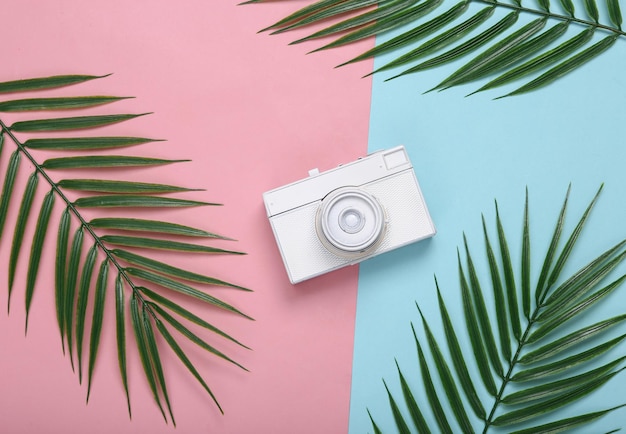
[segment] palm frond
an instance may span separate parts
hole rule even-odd
[[[559,418],[557,411],[588,396],[608,382],[626,368],[624,351],[606,361],[605,355],[622,343],[626,335],[612,337],[609,331],[625,322],[626,315],[620,315],[587,325],[582,314],[600,304],[623,286],[626,276],[612,277],[618,266],[624,264],[626,240],[619,242],[564,279],[561,275],[602,190],[601,186],[566,239],[561,243],[569,195],[569,189],[559,213],[535,287],[530,289],[531,274],[528,192],[524,208],[520,275],[516,277],[497,204],[495,227],[498,239],[499,255],[490,241],[488,224],[482,219],[485,250],[489,277],[484,279],[491,288],[494,307],[487,308],[482,285],[465,236],[463,238],[466,264],[458,257],[459,278],[465,321],[455,324],[449,314],[436,278],[435,283],[446,346],[436,339],[428,320],[418,307],[427,346],[423,346],[419,334],[412,325],[418,356],[419,373],[413,373],[421,387],[408,388],[407,370],[398,372],[403,397],[395,397],[384,383],[398,432],[425,432],[426,417],[435,421],[441,432],[485,432],[503,427],[509,432],[559,432],[567,428],[586,425],[625,404],[618,402],[615,407],[569,418]],[[458,340],[466,333],[473,351],[462,351]],[[552,415],[554,421],[536,424],[543,415]],[[489,394],[478,394],[475,384],[482,385]]]
[[[547,0],[533,2],[518,0],[466,0],[453,4],[451,0],[380,0],[376,2],[364,0],[345,0],[339,1],[317,0],[262,30],[273,34],[294,31],[301,33],[312,26],[312,32],[298,38],[292,43],[336,38],[311,51],[319,51],[340,46],[373,36],[380,37],[376,46],[341,64],[342,66],[387,53],[393,53],[396,57],[376,69],[373,73],[391,72],[390,79],[440,66],[461,58],[466,59],[465,63],[431,89],[441,90],[482,80],[487,82],[469,94],[485,91],[516,81],[524,80],[521,84],[502,95],[511,96],[539,89],[578,69],[610,48],[619,39],[626,37],[622,27],[621,0],[608,0],[600,9],[596,0],[562,0],[554,6]],[[539,33],[546,24],[549,30]],[[244,3],[263,3],[263,1],[250,1]]]
[[[104,317],[108,291],[113,289],[115,308],[116,349],[129,417],[131,408],[127,371],[127,347],[132,346],[125,326],[129,316],[135,338],[135,351],[139,355],[149,387],[165,420],[174,423],[173,409],[168,390],[161,346],[170,347],[184,367],[198,380],[220,412],[221,408],[215,395],[184,351],[185,345],[198,345],[213,357],[244,368],[212,342],[191,331],[185,323],[198,325],[211,332],[209,337],[249,348],[180,303],[180,293],[197,311],[208,305],[251,319],[239,309],[208,293],[207,285],[250,291],[242,286],[151,259],[144,249],[164,249],[173,252],[194,252],[200,254],[243,254],[237,251],[210,246],[193,240],[233,240],[215,233],[169,221],[129,218],[115,214],[121,209],[147,207],[156,214],[165,209],[220,205],[215,203],[164,196],[168,194],[203,191],[182,186],[99,177],[81,178],[71,175],[71,169],[88,169],[96,175],[102,168],[124,168],[119,177],[132,167],[155,166],[186,161],[154,158],[137,155],[101,154],[105,151],[148,144],[161,140],[151,138],[116,135],[59,137],[56,132],[70,133],[98,127],[107,127],[145,115],[126,113],[17,120],[9,125],[0,118],[0,160],[8,145],[14,147],[2,169],[0,194],[0,239],[11,232],[7,224],[9,208],[17,206],[18,210],[12,233],[6,288],[9,307],[18,283],[18,261],[29,260],[25,281],[26,326],[34,302],[41,259],[46,253],[46,239],[56,234],[55,291],[56,316],[63,350],[82,384],[83,377],[87,377],[87,401],[92,392],[95,368],[101,348],[100,337],[104,328],[114,326]],[[64,96],[60,94],[43,98],[9,99],[0,102],[0,113],[10,112],[13,117],[40,111],[78,111],[116,102],[127,98],[112,96]],[[35,92],[41,90],[60,92],[63,87],[101,78],[87,75],[65,75],[12,81],[0,83],[0,93]],[[22,192],[17,190],[18,181],[25,167],[24,158],[33,169]],[[39,161],[36,154],[40,151],[62,152],[68,155]],[[48,191],[41,202],[37,199],[38,185],[44,183]],[[32,240],[28,240],[26,227],[34,225]],[[82,212],[88,208],[97,217],[88,219]],[[64,170],[62,179],[55,180],[55,170]],[[55,218],[55,204],[59,200],[63,205]],[[178,333],[175,337],[164,325],[169,323]],[[31,251],[28,258],[21,258],[28,247]],[[182,236],[191,241],[182,242],[174,238]],[[51,225],[58,224],[57,230],[49,231]],[[173,293],[178,293],[177,302],[172,301]],[[78,197],[69,200],[68,191]],[[54,133],[54,137],[46,137],[46,133]]]

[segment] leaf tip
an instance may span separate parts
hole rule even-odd
[[[419,306],[419,305],[416,301],[416,306],[420,315],[421,318],[424,323],[425,323],[425,319],[420,307]]]
[[[474,95],[484,90],[483,88],[480,88],[466,95],[465,96],[466,98]]]

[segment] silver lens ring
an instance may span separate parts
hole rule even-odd
[[[333,253],[343,256],[360,256],[366,254],[378,245],[378,241],[382,240],[385,228],[385,215],[384,210],[376,198],[370,194],[356,187],[343,187],[332,192],[324,198],[318,210],[316,218],[316,226],[318,237],[326,248]]]

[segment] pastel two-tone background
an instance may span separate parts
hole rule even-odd
[[[626,44],[619,40],[614,49],[563,82],[538,93],[494,102],[491,94],[464,98],[466,89],[419,95],[442,78],[429,73],[384,84],[381,78],[359,79],[373,68],[371,61],[336,70],[332,67],[374,44],[373,40],[335,51],[305,56],[312,46],[286,47],[294,35],[262,36],[255,32],[305,3],[273,1],[263,5],[237,6],[237,2],[210,1],[4,1],[0,31],[3,65],[0,80],[73,73],[114,75],[83,86],[93,93],[137,97],[117,104],[126,111],[154,113],[123,125],[124,134],[168,139],[149,146],[151,157],[190,158],[192,162],[159,169],[159,182],[173,182],[207,190],[190,194],[190,198],[221,203],[225,206],[181,214],[181,223],[200,226],[240,240],[220,244],[249,253],[244,257],[188,259],[188,267],[254,289],[252,294],[221,292],[225,299],[255,318],[254,322],[219,314],[219,325],[253,349],[228,348],[234,358],[252,371],[247,373],[209,358],[206,377],[226,412],[222,417],[204,392],[170,354],[164,360],[178,428],[164,424],[144,380],[138,357],[131,354],[129,370],[133,417],[129,422],[115,354],[111,317],[107,318],[89,406],[85,404],[85,392],[62,352],[55,319],[53,287],[53,243],[49,241],[30,316],[28,336],[24,337],[23,286],[17,285],[10,315],[0,312],[0,433],[212,432],[217,433],[364,433],[370,430],[366,407],[384,427],[392,420],[381,378],[395,379],[394,357],[407,366],[415,359],[409,321],[417,321],[416,300],[427,315],[436,312],[433,273],[450,301],[456,297],[456,251],[464,230],[470,240],[481,238],[480,213],[492,219],[494,197],[510,231],[520,227],[525,186],[529,189],[536,242],[547,238],[567,186],[572,182],[572,212],[580,212],[602,181],[607,184],[576,258],[583,262],[626,235],[624,120]],[[407,146],[439,234],[435,238],[293,287],[289,284],[264,213],[262,192],[301,178],[314,166],[323,171],[373,150],[400,144]],[[624,382],[621,378],[571,411],[601,409],[620,396]],[[593,426],[600,432],[623,425],[626,414],[622,409]],[[7,262],[10,236],[0,240],[0,265]],[[626,300],[617,301],[598,314],[624,311]],[[6,151],[0,159],[0,170],[6,166]],[[6,292],[0,293],[0,306],[6,305]],[[18,273],[24,274],[26,263],[20,262]],[[513,250],[521,241],[510,240]]]

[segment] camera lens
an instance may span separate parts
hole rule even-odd
[[[358,209],[350,208],[346,208],[341,212],[339,216],[338,223],[342,230],[347,233],[352,234],[356,233],[362,230],[365,224],[365,218],[362,214]]]
[[[318,237],[326,248],[333,253],[343,256],[357,256],[365,254],[377,246],[384,232],[385,226],[384,210],[375,197],[357,187],[343,187],[332,192],[323,200],[317,213],[316,226]]]

